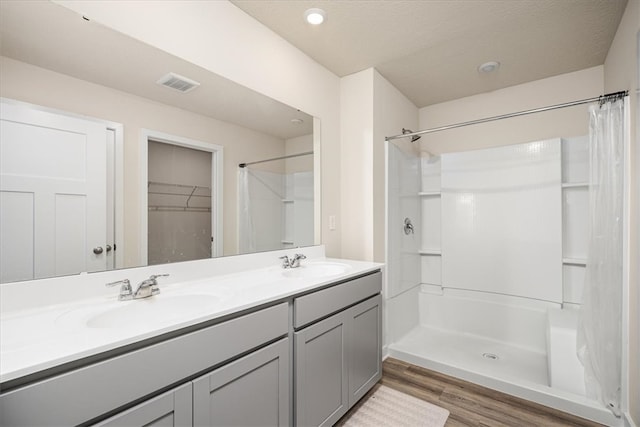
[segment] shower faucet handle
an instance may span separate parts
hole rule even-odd
[[[406,235],[413,234],[414,234],[414,228],[412,223],[411,222],[410,217],[409,219],[408,217],[404,219],[404,232]]]

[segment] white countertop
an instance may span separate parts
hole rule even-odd
[[[285,277],[282,267],[273,266],[200,278],[179,282],[179,278],[172,277],[175,283],[163,285],[159,278],[161,294],[146,299],[129,301],[117,301],[117,288],[93,297],[63,301],[56,304],[31,307],[16,303],[19,309],[9,310],[10,304],[6,303],[0,316],[0,383],[12,380],[89,356],[95,355],[143,340],[299,294],[338,281],[380,269],[383,264],[339,259],[314,258],[303,261],[303,265],[317,263],[337,263],[345,265],[346,272],[340,274],[318,278]],[[139,309],[144,310],[155,310],[155,317],[145,322],[128,322],[126,316]],[[118,327],[91,324],[89,320],[104,313],[122,321],[123,325]],[[156,309],[168,301],[172,304],[177,303],[187,305],[188,311],[182,311],[178,316],[169,309],[159,319]],[[120,270],[118,274],[126,276],[127,270]],[[3,298],[14,294],[4,291]],[[170,267],[160,268],[155,270],[166,270]]]

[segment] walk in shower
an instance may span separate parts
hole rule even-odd
[[[610,425],[617,425],[619,421],[608,408],[586,395],[584,369],[577,356],[576,341],[585,291],[585,276],[590,255],[590,193],[594,186],[594,163],[589,156],[594,144],[593,136],[564,137],[475,150],[434,155],[428,152],[428,144],[414,143],[416,134],[403,132],[406,137],[390,138],[386,143],[387,173],[387,226],[386,351],[390,356]],[[619,181],[606,190],[621,197],[623,183]],[[622,270],[622,252],[617,259]],[[620,239],[613,244],[623,246]]]

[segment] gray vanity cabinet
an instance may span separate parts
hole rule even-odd
[[[351,407],[369,391],[382,376],[382,348],[381,335],[382,315],[381,296],[379,295],[353,307],[347,311],[349,330],[348,344],[349,352],[348,370],[349,396],[349,407]]]
[[[297,426],[330,426],[339,420],[381,377],[381,295],[381,274],[377,272],[294,300],[294,324],[297,328],[294,337],[295,418]]]
[[[192,393],[192,379],[209,370],[213,379],[222,376],[214,373],[230,372],[244,360],[254,355],[264,355],[273,343],[286,342],[290,327],[288,302],[283,302],[235,317],[140,348],[65,372],[0,394],[0,426],[23,427],[62,425],[68,426],[86,424],[93,420],[122,408],[121,412],[107,419],[110,426],[141,426],[157,421],[158,425],[173,418],[175,425],[192,425],[191,418],[182,417],[183,385],[189,389],[189,400]],[[279,360],[279,369],[284,365],[288,371],[288,363]],[[191,412],[193,404],[190,399],[187,406]],[[274,386],[280,388],[282,380],[278,380]],[[172,398],[172,392],[164,393],[167,389],[175,391]],[[171,399],[176,407],[171,409]],[[136,406],[132,402],[142,402]]]
[[[347,322],[348,318],[345,313],[340,313],[295,333],[295,354],[296,426],[330,426],[334,424],[345,414],[348,408],[347,349]]]
[[[63,372],[51,372],[49,376],[0,392],[0,426],[25,427],[57,425],[86,425],[95,421],[99,427],[132,426],[331,426],[381,378],[381,273],[378,271],[304,294],[276,301],[271,305],[232,315],[210,324],[195,325],[152,342],[120,348],[113,354],[105,354],[89,362],[79,361]]]
[[[192,384],[188,383],[145,402],[95,425],[95,427],[145,426],[146,427],[179,427],[192,425]]]
[[[289,426],[289,339],[285,338],[279,341],[209,373],[193,381],[193,402],[194,426]]]

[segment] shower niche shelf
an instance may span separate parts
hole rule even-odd
[[[561,184],[563,189],[576,188],[588,188],[590,183],[586,182],[566,182]]]
[[[562,259],[563,264],[567,265],[582,266],[586,266],[587,262],[587,260],[583,258],[569,258],[567,257]]]
[[[562,153],[561,157],[562,173],[561,189],[562,193],[562,242],[563,246],[562,267],[562,282],[563,304],[581,304],[587,262],[588,236],[589,225],[588,221],[589,199],[589,154],[587,137],[562,138]]]
[[[418,251],[421,256],[441,256],[442,254],[441,250],[439,249],[422,249]]]

